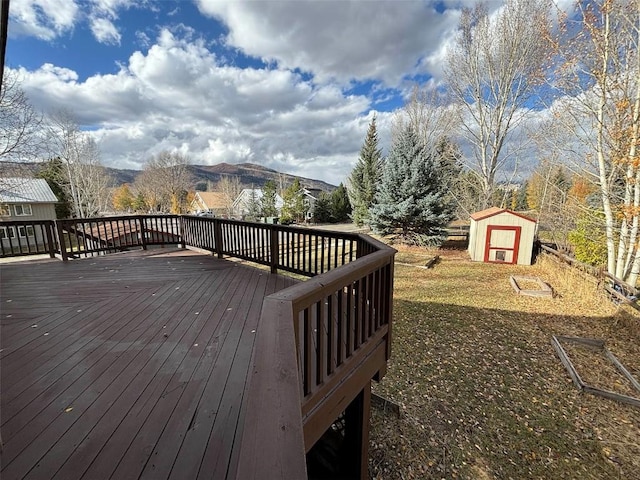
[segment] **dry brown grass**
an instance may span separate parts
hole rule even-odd
[[[609,478],[640,479],[640,409],[578,392],[550,344],[552,334],[601,338],[636,378],[640,378],[640,337],[637,329],[638,317],[613,305],[598,289],[596,281],[545,257],[532,267],[471,263],[465,251],[429,251],[413,247],[399,247],[398,262],[420,265],[437,253],[442,260],[433,270],[396,265],[393,355],[386,378],[374,388],[376,392],[401,404],[403,413],[399,419],[373,410],[369,473],[374,479],[489,478]],[[557,296],[553,299],[518,296],[509,285],[509,275],[533,275],[550,284]],[[581,369],[593,368],[596,376],[606,377],[608,390],[618,386],[611,372],[601,372],[607,365],[587,356],[578,360]],[[621,387],[620,393],[630,393]]]

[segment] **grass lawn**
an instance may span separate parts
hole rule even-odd
[[[604,339],[609,350],[640,380],[640,319],[617,308],[597,291],[594,281],[547,258],[532,267],[498,265],[469,262],[466,252],[448,251],[429,252],[423,249],[401,248],[396,261],[407,264],[423,265],[436,252],[442,259],[432,270],[396,264],[393,343],[393,352],[386,377],[374,387],[374,392],[402,405],[400,418],[373,407],[370,456],[370,472],[373,479],[440,479],[444,478],[501,479],[546,478],[640,479],[640,409],[577,391],[550,343],[552,335],[584,336]],[[634,396],[625,379],[595,352],[583,351],[568,345],[567,350],[583,379],[592,385]],[[557,294],[553,299],[517,296],[508,281],[511,274],[538,276],[549,283]]]

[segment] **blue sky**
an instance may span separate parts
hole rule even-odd
[[[69,109],[98,142],[104,165],[140,169],[146,159],[162,150],[177,150],[188,155],[194,164],[251,162],[302,176],[318,178],[336,184],[345,179],[355,162],[372,115],[377,113],[382,147],[388,148],[392,118],[414,84],[437,85],[442,81],[443,55],[453,35],[463,6],[472,5],[473,1],[365,0],[282,1],[278,0],[231,1],[187,0],[11,0],[6,66],[17,72],[32,105],[46,113]],[[489,7],[498,9],[502,2],[492,1]]]

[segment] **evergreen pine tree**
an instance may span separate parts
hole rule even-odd
[[[421,142],[413,129],[409,126],[400,135],[392,147],[384,166],[382,178],[376,197],[376,201],[370,210],[372,228],[378,233],[389,234],[398,231],[403,239],[408,243],[427,244],[439,244],[446,239],[445,227],[453,218],[453,202],[449,193],[449,187],[445,171],[449,166],[436,154],[431,156],[427,147]]]
[[[149,208],[143,194],[142,193],[138,193],[134,200],[132,204],[132,209],[136,212],[146,212]]]
[[[306,209],[304,201],[304,196],[300,182],[297,177],[292,184],[283,191],[283,204],[281,216],[283,223],[296,222],[300,222],[304,220]]]
[[[315,203],[314,210],[314,221],[317,223],[327,223],[332,221],[331,196],[325,192],[321,192]]]
[[[261,212],[262,216],[267,217],[274,217],[278,216],[278,213],[276,205],[276,183],[272,180],[268,180],[265,184],[263,188],[263,195],[261,199]]]
[[[336,223],[348,220],[349,216],[352,212],[352,208],[347,191],[342,183],[330,194],[330,203],[331,221]]]
[[[383,162],[381,151],[378,147],[378,138],[376,126],[376,117],[374,116],[371,121],[365,140],[360,152],[358,160],[349,178],[349,195],[351,206],[353,207],[352,218],[355,223],[360,226],[369,223],[369,209],[374,204],[375,196],[381,178]]]
[[[71,197],[68,195],[66,185],[66,175],[63,162],[58,158],[53,158],[46,162],[40,169],[36,175],[37,178],[45,179],[47,183],[58,200],[58,202],[55,206],[56,218],[61,219],[70,218],[72,212]]]

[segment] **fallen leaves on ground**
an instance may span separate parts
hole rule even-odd
[[[443,260],[432,270],[396,265],[392,358],[385,378],[373,390],[401,405],[401,418],[372,409],[370,472],[373,479],[512,478],[594,478],[640,479],[640,409],[578,392],[550,343],[552,335],[580,336],[604,339],[608,347],[637,379],[640,375],[640,340],[634,327],[640,320],[626,313],[620,322],[621,311],[597,290],[597,282],[547,258],[530,267],[475,263],[468,261],[465,252],[437,251]],[[557,296],[552,299],[517,296],[509,284],[509,275],[535,275],[550,284]],[[419,266],[435,252],[401,246],[397,261]],[[602,364],[581,357],[581,368],[602,368]]]

